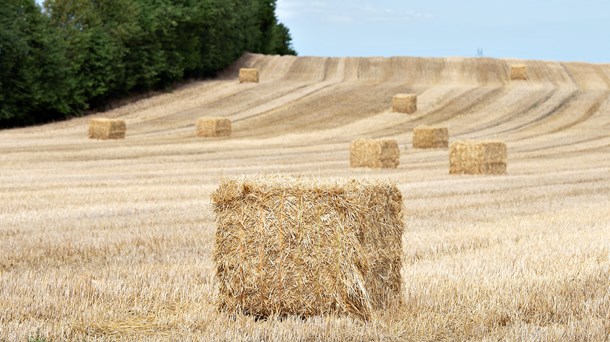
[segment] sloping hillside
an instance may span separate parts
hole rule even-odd
[[[110,339],[118,337],[233,339],[327,339],[348,340],[379,339],[461,339],[602,340],[610,334],[610,154],[610,65],[484,59],[364,58],[331,58],[246,55],[217,79],[190,84],[170,93],[144,100],[92,117],[119,117],[127,120],[127,139],[118,141],[87,140],[87,117],[37,127],[0,131],[0,339],[27,338],[31,333],[56,339],[98,336]],[[245,317],[234,321],[215,312],[212,253],[215,225],[208,197],[222,177],[262,173],[391,179],[403,190],[407,222],[405,238],[405,307],[396,313],[381,313],[368,327],[346,319],[303,321],[297,320],[256,322]],[[449,176],[447,150],[422,151],[411,148],[411,129],[423,123],[448,126],[451,139],[501,139],[509,145],[508,175],[498,177]],[[400,141],[401,165],[395,170],[357,170],[349,168],[349,142],[359,137],[390,137]],[[195,137],[195,120],[203,116],[223,116],[233,119],[233,138],[207,140]],[[392,95],[409,91],[419,95],[419,111],[414,116],[389,112]],[[239,67],[255,67],[261,70],[261,84],[238,84],[236,77]],[[510,64],[528,64],[530,81],[509,82]]]
[[[121,117],[128,122],[128,139],[115,145],[124,148],[157,145],[168,147],[178,144],[197,144],[197,151],[211,147],[229,153],[236,146],[251,145],[272,146],[279,143],[285,148],[308,145],[314,152],[318,146],[348,142],[357,137],[395,137],[405,143],[409,142],[411,129],[420,124],[440,124],[449,127],[453,139],[472,138],[500,138],[510,143],[512,172],[520,159],[543,154],[563,158],[564,153],[604,151],[608,144],[610,77],[610,66],[566,63],[528,62],[530,81],[511,83],[508,79],[510,61],[486,59],[361,58],[273,57],[248,54],[218,80],[192,84],[172,93],[145,100],[99,115],[106,117]],[[102,143],[83,140],[88,117],[52,125],[1,132],[3,152],[27,152],[42,142],[48,151],[83,153],[89,148],[114,147],[113,143]],[[234,124],[234,139],[224,142],[205,143],[194,137],[194,122],[200,116],[223,116],[231,118]],[[389,113],[389,104],[393,95],[401,92],[418,93],[420,110],[412,116]],[[237,70],[241,65],[261,68],[261,85],[238,84],[235,80]],[[257,154],[243,156],[256,162]],[[161,154],[175,155],[180,153],[169,151]]]

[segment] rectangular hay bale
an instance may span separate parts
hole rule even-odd
[[[449,134],[447,128],[425,126],[423,125],[417,127],[413,129],[413,148],[423,149],[448,148]]]
[[[108,140],[109,139],[124,139],[126,132],[126,124],[124,120],[117,119],[99,118],[89,119],[89,126],[88,135],[90,139]]]
[[[352,316],[367,320],[373,310],[393,308],[401,303],[402,279],[400,272],[402,261],[402,237],[404,228],[401,193],[395,185],[388,183],[351,180],[324,180],[276,176],[223,180],[211,197],[216,218],[216,237],[213,257],[219,289],[218,305],[221,310],[233,314],[241,313],[260,317],[293,315],[303,317],[334,314]]]
[[[252,68],[242,68],[239,73],[239,77],[240,83],[258,83],[259,81],[259,73],[258,69]]]
[[[469,141],[456,142],[451,144],[450,153],[450,174],[492,175],[500,175],[506,173],[507,165],[507,148],[505,143],[496,141],[473,142]]]
[[[221,117],[204,117],[198,119],[196,125],[196,133],[198,137],[229,137],[232,132],[232,123],[230,119]]]
[[[392,110],[399,113],[414,114],[417,110],[417,95],[413,94],[398,94],[393,97],[392,104]]]
[[[528,80],[528,75],[527,66],[525,65],[512,65],[511,68],[511,80]]]
[[[356,168],[360,167],[375,168],[395,168],[399,165],[400,153],[398,144],[395,140],[383,139],[359,139],[352,142],[350,148],[350,166]]]

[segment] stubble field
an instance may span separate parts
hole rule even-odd
[[[127,139],[116,141],[87,140],[87,117],[36,127],[0,131],[0,340],[44,339],[266,341],[459,340],[610,341],[610,66],[569,63],[528,62],[530,81],[509,82],[509,61],[488,59],[346,58],[278,57],[247,55],[217,79],[185,86],[173,92],[137,102],[93,117],[119,117],[127,120]],[[272,174],[393,180],[403,193],[406,229],[404,236],[404,307],[392,312],[377,312],[367,324],[347,318],[322,317],[304,321],[296,318],[257,321],[248,317],[230,318],[216,311],[213,254],[215,226],[209,197],[223,177]],[[449,127],[451,141],[466,139],[499,139],[508,143],[508,173],[504,176],[449,176],[447,150],[413,150],[411,129],[422,123]],[[397,138],[401,149],[401,165],[395,170],[349,169],[349,143],[363,137]],[[202,116],[225,116],[233,120],[233,138],[207,140],[195,137],[195,120]],[[420,110],[411,116],[389,112],[394,93],[418,93]],[[242,65],[261,68],[261,84],[239,84],[234,77]]]

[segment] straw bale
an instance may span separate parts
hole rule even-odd
[[[477,175],[481,174],[500,175],[506,173],[507,163],[507,148],[505,143],[496,141],[487,141],[481,142],[464,141],[451,143],[450,154],[450,174],[470,174]]]
[[[218,305],[220,310],[232,314],[242,313],[259,317],[295,315],[301,317],[336,314],[353,316],[364,320],[369,319],[373,310],[390,309],[401,304],[402,280],[401,274],[403,222],[402,195],[396,186],[388,183],[351,180],[327,180],[273,176],[253,178],[225,179],[211,197],[216,219],[216,237],[213,257],[219,289]]]
[[[387,168],[395,168],[399,165],[400,153],[398,144],[395,140],[381,139],[359,139],[352,142],[350,148],[350,167]]]
[[[393,97],[392,103],[392,107],[394,112],[410,114],[416,113],[417,109],[417,95],[413,94],[398,94]]]
[[[126,132],[126,124],[124,120],[116,119],[98,118],[90,119],[89,124],[89,129],[88,134],[90,139],[98,139],[102,140],[113,139],[124,139]]]
[[[258,83],[259,81],[259,73],[258,69],[252,68],[242,68],[239,73],[239,77],[240,83]]]
[[[231,135],[232,129],[232,124],[231,120],[226,118],[220,117],[204,117],[198,119],[196,125],[196,133],[198,137],[227,137]]]
[[[511,67],[511,80],[528,80],[528,73],[527,66],[525,65],[514,65],[512,66]]]
[[[449,134],[447,128],[425,126],[423,125],[414,128],[413,133],[413,147],[423,149],[446,148],[448,147]]]

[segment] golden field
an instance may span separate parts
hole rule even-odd
[[[447,340],[610,341],[610,65],[481,59],[277,57],[248,54],[216,79],[187,85],[174,91],[91,116],[125,119],[128,129],[125,140],[100,141],[87,139],[88,117],[34,127],[0,131],[0,340],[66,340],[363,341]],[[244,315],[234,319],[216,311],[217,290],[212,259],[215,228],[210,196],[224,177],[271,174],[387,180],[395,182],[403,193],[405,217],[403,280],[405,305],[393,312],[376,312],[366,324],[350,318],[320,317],[308,320],[271,318],[260,322]],[[448,127],[451,142],[465,139],[505,141],[508,147],[508,173],[503,176],[449,176],[448,150],[413,150],[411,129],[422,124]],[[349,143],[358,138],[390,138],[399,141],[401,155],[399,168],[382,170],[349,168]],[[232,138],[206,139],[196,137],[195,120],[204,117],[229,117],[232,121]],[[418,94],[418,111],[411,115],[391,112],[392,97],[400,92]],[[240,66],[260,69],[260,84],[239,84],[237,77]],[[510,64],[527,64],[529,81],[510,82]]]

